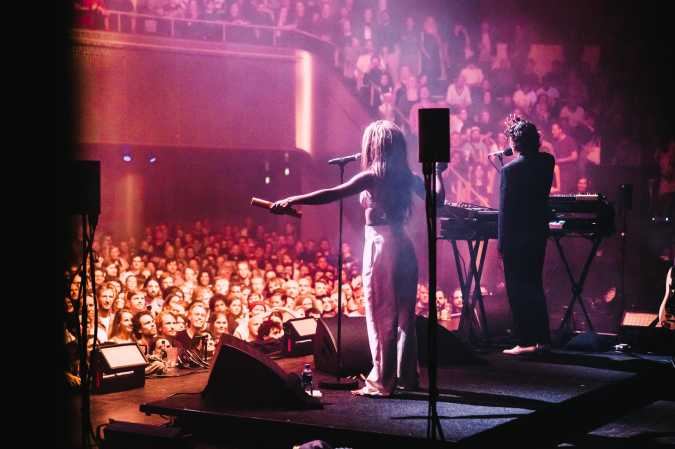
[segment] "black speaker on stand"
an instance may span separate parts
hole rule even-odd
[[[436,283],[437,201],[436,189],[442,170],[446,168],[450,160],[450,149],[449,108],[425,108],[418,110],[419,136],[419,160],[422,165],[426,195],[425,201],[428,244],[429,290],[430,301],[428,331],[428,346],[429,407],[428,418],[427,437],[433,440],[439,438],[444,441],[444,437],[437,410],[438,391],[437,382],[438,351],[437,328],[437,310],[435,301],[436,293]]]

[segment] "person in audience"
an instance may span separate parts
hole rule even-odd
[[[409,16],[405,18],[404,29],[398,41],[398,45],[400,54],[400,68],[407,67],[411,75],[415,76],[419,75],[420,69],[420,34],[416,28],[416,23],[413,16]],[[399,81],[404,82],[403,78],[398,80]]]
[[[99,288],[96,292],[98,304],[98,325],[107,336],[110,330],[115,313],[113,311],[113,304],[115,300],[115,288],[111,283],[106,283]]]
[[[248,342],[252,342],[256,340],[258,336],[258,331],[261,325],[264,320],[264,314],[258,314],[251,316],[247,319],[242,321],[240,325],[234,330],[233,335],[235,337]]]
[[[245,315],[241,299],[237,298],[232,292],[227,298],[226,302],[228,309],[228,328],[232,333],[245,319]]]
[[[213,336],[216,346],[219,344],[221,336],[226,334],[229,335],[228,322],[228,318],[226,313],[222,312],[215,312],[211,317],[209,328],[210,334]]]
[[[465,81],[465,77],[461,75],[457,77],[456,81],[448,86],[446,97],[446,102],[452,107],[456,109],[467,108],[472,104],[471,92]]]
[[[158,336],[167,339],[171,342],[176,335],[177,331],[176,326],[176,316],[170,312],[166,311],[162,311],[157,315],[156,319],[156,327],[158,330]]]
[[[136,291],[128,291],[126,300],[129,308],[133,314],[136,314],[147,310],[145,294],[142,290],[138,290]]]
[[[133,316],[132,321],[133,332],[137,343],[146,356],[154,353],[155,349],[155,343],[158,333],[155,321],[150,312],[140,312]]]
[[[174,341],[179,348],[190,349],[194,348],[196,345],[196,341],[195,337],[199,337],[204,333],[206,324],[207,310],[204,304],[199,301],[192,303],[188,310],[188,325],[185,330],[177,332]]]
[[[554,141],[552,143],[556,158],[556,164],[560,167],[561,187],[560,189],[561,193],[572,193],[575,189],[577,181],[579,177],[579,169],[578,171],[579,160],[578,147],[576,141],[571,137],[567,135],[563,128],[558,122],[554,122],[551,127],[551,131]]]
[[[133,319],[134,313],[128,309],[123,309],[115,314],[109,336],[108,341],[115,343],[135,343],[136,339],[133,332]]]

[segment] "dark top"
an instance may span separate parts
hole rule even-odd
[[[561,180],[561,184],[560,188],[562,193],[570,193],[576,190],[576,185],[579,175],[579,166],[581,159],[580,155],[578,155],[578,159],[574,161],[559,163]],[[553,147],[557,158],[562,158],[570,156],[574,150],[579,151],[576,141],[567,134],[564,139],[560,141],[553,141]]]
[[[569,157],[575,149],[576,151],[578,147],[574,139],[568,135],[566,135],[565,138],[559,141],[554,141],[552,144],[554,148],[556,153],[556,157],[560,158]]]
[[[182,330],[184,331],[179,331],[173,339],[172,343],[179,348],[184,349],[192,349],[195,345],[194,339],[188,335],[187,330]]]
[[[521,156],[507,164],[501,171],[500,204],[498,227],[499,251],[516,250],[540,243],[547,238],[549,217],[548,199],[553,177],[554,165],[554,158],[550,154],[538,152],[530,155]]]

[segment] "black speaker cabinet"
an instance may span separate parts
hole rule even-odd
[[[449,108],[424,108],[418,110],[419,140],[419,162],[450,162],[450,149]]]
[[[372,367],[372,363],[366,328],[365,317],[342,317],[341,336],[341,355],[342,369],[340,376],[350,376],[362,373],[367,375]],[[326,373],[338,375],[337,350],[337,317],[318,320],[314,344],[314,360],[316,369]]]
[[[223,335],[212,363],[208,382],[201,395],[208,404],[222,407],[240,409],[299,409],[322,408],[320,401],[309,395],[302,389],[300,377],[297,373],[287,373],[276,363],[266,355],[251,345],[237,338],[227,335]]]

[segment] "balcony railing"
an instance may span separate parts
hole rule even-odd
[[[176,38],[198,41],[245,44],[281,47],[300,48],[325,57],[332,62],[336,48],[335,44],[320,37],[296,28],[234,23],[229,22],[167,17],[110,10],[105,17],[89,11],[76,11],[75,28],[86,28],[118,33],[145,35]]]

